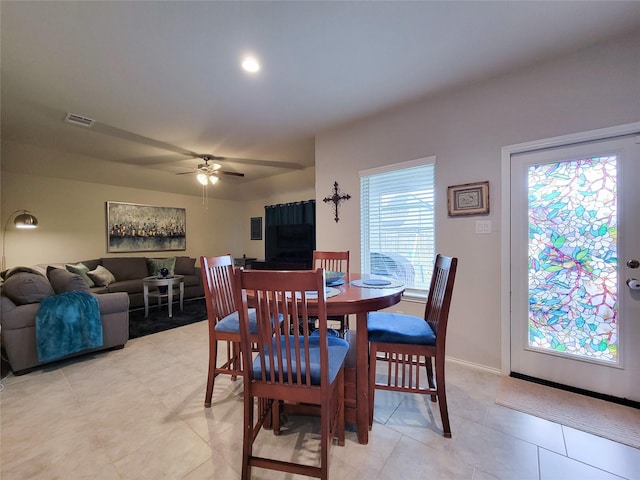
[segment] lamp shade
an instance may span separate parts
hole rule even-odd
[[[38,222],[37,218],[28,212],[25,212],[21,214],[16,216],[14,220],[14,224],[16,228],[25,229],[30,229],[37,228]]]
[[[198,173],[197,177],[196,177],[199,183],[200,183],[203,185],[207,185],[208,181],[208,178],[206,174],[204,173]]]
[[[38,224],[37,218],[26,210],[16,210],[9,215],[2,231],[2,249],[1,270],[5,270],[6,266],[6,258],[5,254],[6,246],[6,233],[12,218],[16,228],[23,229],[33,229],[37,228]]]

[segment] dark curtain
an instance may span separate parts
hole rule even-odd
[[[304,224],[315,225],[315,200],[309,200],[307,201],[265,206],[265,228],[272,226],[294,224]]]
[[[296,202],[265,206],[265,230],[266,234],[265,243],[265,258],[267,262],[279,259],[282,253],[279,249],[278,227],[284,225],[311,225],[311,236],[308,254],[308,258],[296,257],[296,261],[303,261],[306,268],[310,268],[311,264],[312,254],[316,244],[315,231],[315,200],[307,200],[309,201]],[[290,259],[279,261],[292,261]],[[291,268],[290,265],[286,268]]]

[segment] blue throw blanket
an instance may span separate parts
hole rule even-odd
[[[54,360],[85,350],[99,347],[103,345],[103,333],[98,301],[94,296],[86,292],[78,291],[70,291],[42,299],[36,318],[36,332],[37,350],[39,361],[46,362]]]

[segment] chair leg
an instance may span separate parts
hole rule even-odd
[[[328,480],[328,453],[329,443],[331,440],[331,406],[323,403],[320,408],[321,423],[320,468],[320,480]]]
[[[344,315],[346,316],[343,316],[340,323],[341,325],[341,333],[342,337],[344,337],[346,333],[350,328],[349,315]]]
[[[242,480],[250,480],[251,476],[251,472],[250,459],[252,455],[253,440],[254,408],[254,400],[250,393],[245,391],[244,408],[244,421],[242,469],[241,476]]]
[[[425,362],[427,373],[428,383],[430,390],[436,390],[436,383],[434,383],[433,372],[433,365],[432,367],[433,357],[425,357]],[[436,402],[437,398],[435,394],[430,396],[432,402]]]
[[[207,383],[204,405],[207,409],[211,407],[211,402],[215,379],[216,374],[215,374],[217,358],[217,340],[210,340],[210,346],[209,363]]]
[[[369,368],[369,429],[373,428],[372,427],[374,415],[374,405],[375,385],[377,360],[377,352],[376,343],[370,343]]]
[[[344,385],[344,366],[340,372],[338,376],[338,394],[337,399],[338,403],[337,422],[337,428],[338,446],[345,446],[345,420],[344,397],[345,388]]]
[[[271,412],[270,419],[266,419],[271,422],[271,427],[273,430],[274,435],[278,436],[281,432],[280,428],[281,426],[281,400],[274,400],[271,404]]]
[[[232,356],[232,360],[230,364],[230,368],[236,371],[241,371],[241,358],[240,343],[236,342],[228,342],[228,348],[231,348]],[[237,380],[237,375],[232,373],[231,378],[232,382],[233,381]]]
[[[443,435],[447,438],[451,438],[451,431],[448,414],[447,402],[446,398],[444,358],[436,357],[436,374],[437,394],[439,407],[443,428]]]

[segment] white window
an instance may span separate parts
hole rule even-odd
[[[400,280],[404,283],[408,294],[412,291],[424,291],[428,289],[435,256],[434,172],[435,168],[435,156],[360,172],[361,196],[361,269],[363,273],[375,274]]]

